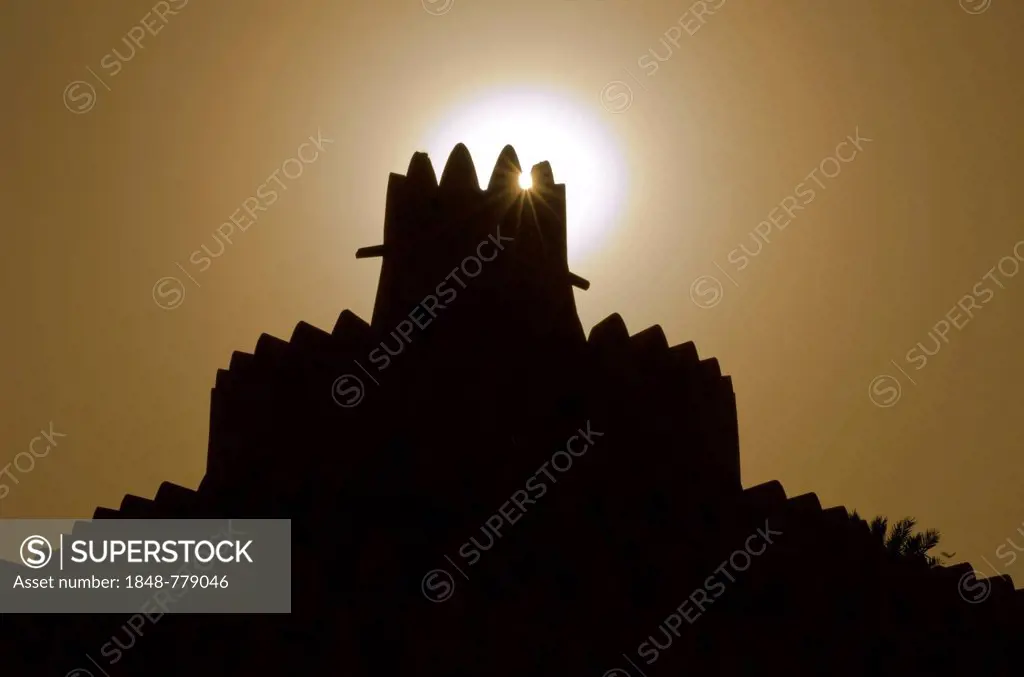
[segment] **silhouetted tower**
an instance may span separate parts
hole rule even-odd
[[[521,167],[513,146],[506,145],[499,155],[486,189],[480,189],[474,164],[467,147],[460,143],[452,150],[439,182],[427,154],[414,153],[405,176],[390,174],[385,209],[383,244],[358,250],[357,259],[379,256],[383,258],[371,325],[377,331],[390,332],[424,301],[448,314],[437,288],[443,284],[468,300],[452,300],[457,313],[473,312],[477,331],[482,329],[495,314],[505,315],[507,321],[499,323],[504,332],[517,321],[533,321],[533,330],[563,333],[581,342],[584,336],[577,317],[572,288],[588,289],[590,283],[568,271],[567,253],[565,184],[555,184],[550,164],[542,161],[531,169],[532,187],[526,190],[519,187]]]
[[[0,638],[4,675],[87,674],[67,668],[95,655],[108,657],[111,638],[129,638],[114,674],[320,674],[323,665],[343,665],[352,676],[415,675],[419,677],[637,674],[614,666],[634,661],[618,651],[649,633],[641,659],[655,643],[658,675],[1017,675],[1024,597],[1007,575],[972,581],[970,564],[933,568],[895,558],[842,506],[825,509],[813,493],[789,497],[778,481],[742,488],[735,392],[715,357],[701,360],[694,343],[671,344],[658,324],[631,334],[620,314],[611,314],[583,336],[571,289],[589,285],[567,270],[564,190],[544,162],[532,168],[532,190],[518,188],[520,166],[512,147],[503,149],[487,189],[480,191],[469,152],[456,145],[439,184],[426,154],[414,154],[407,176],[390,175],[382,244],[356,254],[384,258],[371,324],[344,310],[330,332],[299,321],[288,341],[263,333],[251,354],[235,351],[212,391],[207,472],[197,492],[164,481],[152,500],[126,494],[118,509],[97,508],[94,518],[285,517],[292,519],[293,609],[287,616],[173,615],[133,649],[145,608],[127,621],[77,614],[6,617]],[[441,572],[456,586],[455,600],[441,606],[426,583]],[[592,450],[574,458],[566,436],[592,428],[597,432]],[[410,318],[430,306],[438,320],[413,330]],[[484,553],[478,568],[463,548],[471,543]],[[375,358],[385,346],[395,352],[385,366]],[[0,560],[1,571],[22,565]]]

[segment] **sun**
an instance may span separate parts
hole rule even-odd
[[[579,261],[599,248],[618,221],[625,193],[625,162],[612,134],[603,126],[600,116],[601,108],[572,98],[569,94],[530,87],[498,89],[481,94],[445,114],[441,123],[427,131],[422,149],[428,153],[439,177],[450,152],[457,143],[464,143],[471,153],[481,187],[486,186],[499,153],[507,143],[515,148],[523,170],[519,178],[519,187],[529,191],[532,182],[530,168],[541,161],[549,161],[556,182],[566,184],[567,248],[570,263]]]

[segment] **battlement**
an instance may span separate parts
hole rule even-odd
[[[520,162],[510,145],[502,151],[486,190],[479,187],[470,154],[460,143],[437,181],[428,156],[415,153],[406,176],[390,175],[382,245],[359,250],[357,258],[383,257],[371,324],[346,309],[329,332],[299,321],[288,340],[262,334],[252,354],[235,352],[212,388],[207,473],[196,491],[164,481],[152,498],[125,494],[118,509],[97,508],[94,519],[272,517],[293,519],[294,609],[281,617],[196,615],[163,631],[130,656],[135,674],[314,674],[325,665],[345,665],[352,675],[612,675],[626,637],[665,649],[657,674],[751,674],[836,675],[954,674],[1018,674],[1010,650],[1018,645],[1024,597],[1007,576],[971,581],[971,566],[936,567],[892,557],[864,523],[841,506],[824,508],[813,492],[790,497],[778,481],[742,487],[736,395],[717,358],[700,356],[694,343],[672,345],[658,324],[631,334],[623,318],[613,313],[583,335],[572,291],[589,285],[567,269],[565,192],[544,162],[531,168],[532,189],[519,189]],[[10,674],[68,674],[67,665],[117,635],[90,616],[72,615],[26,617],[5,625],[6,656],[32,666]],[[460,268],[464,283],[438,321],[398,344],[411,312]],[[458,600],[445,604],[426,583],[450,564],[463,576],[447,579]],[[367,361],[370,351],[383,349],[396,359],[385,368]],[[467,575],[470,544],[486,562]]]
[[[460,143],[451,151],[439,182],[429,157],[424,153],[413,154],[406,175],[390,174],[387,191],[382,244],[358,249],[356,258],[383,257],[371,326],[389,330],[427,297],[437,294],[438,285],[453,276],[474,278],[473,285],[495,302],[506,296],[508,286],[528,291],[534,304],[552,303],[561,308],[572,296],[571,288],[589,289],[589,282],[568,270],[565,185],[555,183],[550,165],[544,161],[530,168],[531,187],[525,190],[518,185],[522,169],[514,148],[507,144],[499,155],[486,188],[479,187],[476,169],[467,147]],[[475,278],[486,267],[486,275]]]

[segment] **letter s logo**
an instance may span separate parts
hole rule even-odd
[[[421,591],[428,600],[432,602],[443,602],[450,598],[454,591],[454,580],[448,572],[442,569],[434,569],[427,573],[422,580],[421,587]]]
[[[183,283],[176,278],[168,276],[160,279],[154,284],[152,291],[152,297],[157,306],[165,310],[171,310],[175,309],[181,305],[184,299],[185,291]]]

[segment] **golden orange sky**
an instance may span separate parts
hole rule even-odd
[[[571,268],[593,286],[575,294],[585,328],[618,311],[633,332],[660,323],[672,343],[694,340],[702,357],[716,356],[737,390],[744,486],[779,478],[790,496],[814,490],[824,503],[897,518],[908,514],[943,533],[941,549],[989,574],[1009,574],[1024,587],[1024,557],[1010,561],[1006,538],[1024,541],[1024,431],[1019,424],[1024,295],[1022,207],[1024,4],[1010,0],[706,2],[391,0],[368,2],[233,0],[112,0],[102,3],[7,3],[0,33],[9,82],[4,143],[3,287],[0,517],[88,517],[96,505],[117,506],[125,492],[151,497],[164,479],[195,488],[205,469],[210,387],[234,350],[251,351],[262,331],[286,338],[300,319],[328,329],[345,307],[369,319],[380,260],[355,260],[355,249],[380,242],[388,172],[403,173],[414,150],[431,151],[438,176],[461,124],[480,173],[488,175],[500,144],[551,149],[553,169],[569,195]],[[298,452],[266,472],[286,473],[303,459]],[[497,102],[507,102],[517,124],[501,121]]]

